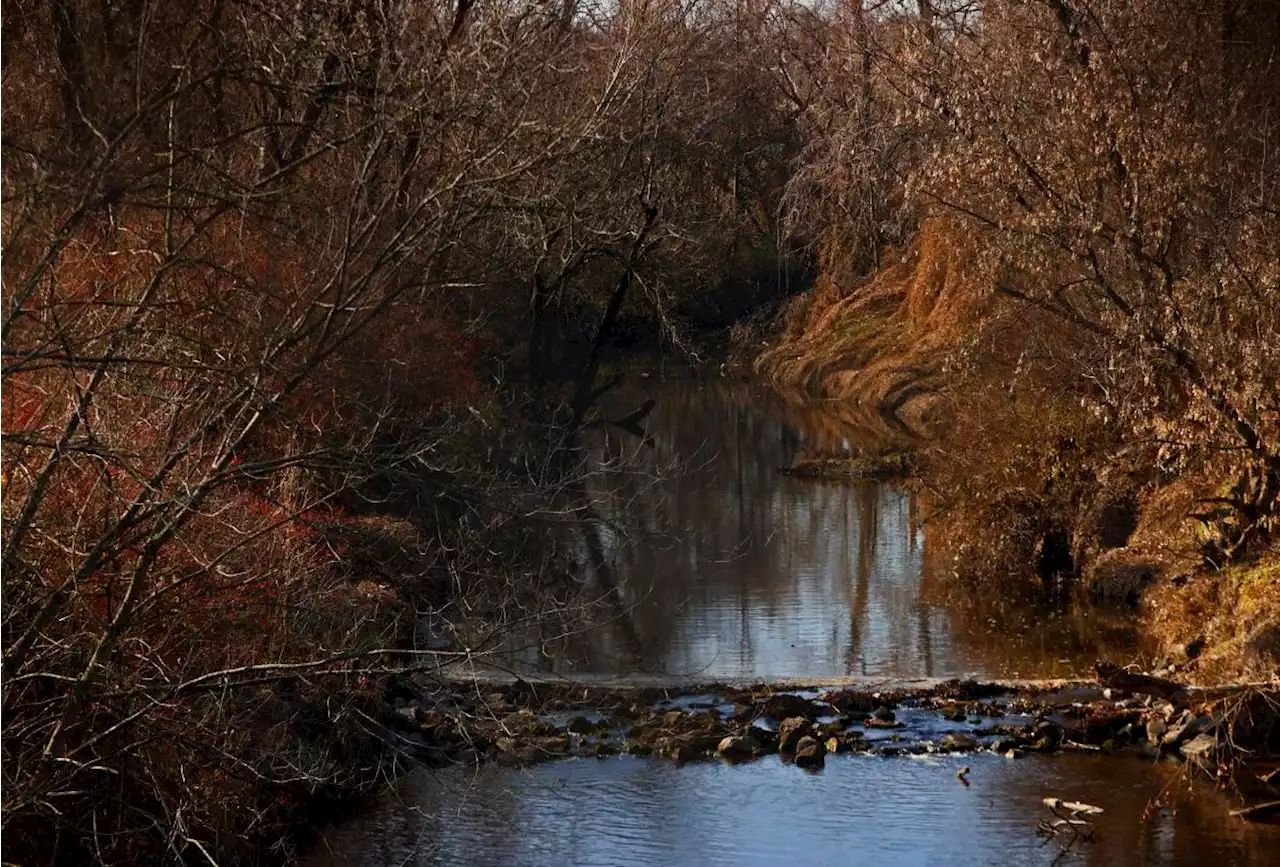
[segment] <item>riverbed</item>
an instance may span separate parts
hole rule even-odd
[[[621,417],[649,397],[658,401],[646,421],[651,447],[620,431],[598,437],[594,456],[602,469],[592,483],[617,610],[601,627],[570,638],[521,637],[503,664],[568,677],[645,675],[692,682],[853,678],[892,680],[961,677],[983,680],[1082,676],[1099,657],[1126,663],[1143,652],[1124,617],[1086,610],[1055,613],[980,594],[958,599],[947,591],[945,564],[932,557],[923,506],[911,489],[888,483],[837,484],[790,478],[778,471],[799,458],[843,454],[871,445],[887,432],[814,406],[798,407],[762,388],[741,382],[638,378],[612,397],[607,411]],[[431,865],[872,864],[1050,864],[1060,855],[1059,843],[1035,835],[1046,795],[1102,806],[1094,842],[1077,844],[1059,864],[1271,864],[1280,849],[1280,831],[1228,817],[1229,801],[1206,786],[1179,786],[1182,764],[1129,756],[1067,755],[1008,758],[990,752],[965,755],[832,755],[820,773],[807,772],[770,756],[743,765],[697,762],[679,766],[647,757],[574,758],[521,769],[484,765],[418,772],[326,834],[306,865]]]

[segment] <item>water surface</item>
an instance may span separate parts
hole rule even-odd
[[[651,865],[749,867],[769,865],[1049,865],[1061,852],[1057,844],[1037,837],[1036,822],[1048,816],[1040,800],[1048,794],[1102,806],[1094,843],[1079,845],[1058,863],[1136,867],[1140,865],[1273,865],[1280,850],[1280,827],[1249,825],[1227,815],[1227,801],[1207,788],[1180,794],[1174,806],[1160,801],[1179,767],[1126,757],[1058,756],[1008,760],[990,754],[904,758],[844,755],[829,758],[825,771],[813,775],[771,757],[738,767],[709,762],[678,767],[667,762],[635,758],[569,760],[517,771],[488,768],[411,776],[362,820],[333,832],[304,867],[419,867],[462,864],[478,867],[647,867]],[[968,788],[955,777],[961,765],[969,765]]]
[[[1099,654],[1127,662],[1135,653],[1134,639],[1127,625],[1094,613],[1056,614],[1007,603],[994,592],[986,597],[952,599],[932,558],[917,495],[898,485],[871,483],[853,485],[797,479],[779,472],[799,457],[847,453],[881,447],[892,432],[868,419],[841,417],[820,405],[796,406],[763,388],[727,381],[637,379],[611,396],[604,415],[621,418],[651,397],[657,404],[646,421],[652,449],[616,429],[596,441],[594,456],[600,466],[623,454],[631,460],[597,476],[591,487],[618,602],[601,629],[561,641],[526,640],[519,661],[530,667],[560,672],[645,673],[704,680],[844,677],[1060,677],[1089,671]]]
[[[626,450],[640,461],[600,475],[591,490],[605,525],[600,536],[617,605],[607,627],[572,639],[532,642],[519,661],[528,666],[562,672],[668,674],[702,680],[835,677],[1051,677],[1085,672],[1101,654],[1122,662],[1136,651],[1130,630],[1090,611],[1056,616],[1007,603],[994,593],[953,598],[931,554],[920,502],[905,488],[881,484],[840,485],[797,480],[778,473],[798,457],[875,447],[885,432],[868,422],[788,405],[763,390],[724,382],[641,382],[616,397],[610,411],[619,418],[651,396],[658,402],[648,422],[653,449],[616,434],[596,444],[600,464]],[[1271,865],[1280,851],[1280,831],[1247,825],[1227,815],[1228,802],[1205,787],[1166,804],[1180,766],[1115,756],[1076,755],[1009,760],[987,753],[960,757],[833,756],[820,774],[808,774],[773,757],[733,768],[715,762],[686,765],[636,758],[567,760],[518,771],[491,766],[409,775],[389,795],[328,834],[306,867],[449,865],[627,867],[631,865],[1041,865],[1054,863],[1060,849],[1035,835],[1046,795],[1103,806],[1095,841],[1058,862],[1097,865]],[[971,766],[968,788],[955,777],[961,765]]]

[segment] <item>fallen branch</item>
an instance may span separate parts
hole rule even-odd
[[[1186,702],[1190,695],[1187,685],[1166,679],[1144,674],[1131,673],[1111,663],[1099,662],[1094,666],[1099,682],[1108,688],[1134,693],[1157,696],[1168,699],[1176,704]]]
[[[1249,821],[1257,821],[1280,815],[1280,800],[1275,800],[1229,811],[1230,815]]]

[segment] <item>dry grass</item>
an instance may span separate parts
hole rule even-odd
[[[1205,650],[1189,667],[1196,681],[1207,683],[1254,678],[1272,678],[1280,674],[1280,552],[1273,550],[1255,562],[1233,566],[1216,572],[1203,572],[1161,584],[1148,592],[1144,604],[1144,626],[1168,648],[1173,649],[1200,636],[1205,637]]]
[[[951,223],[937,218],[924,223],[913,246],[867,278],[842,288],[841,277],[828,271],[817,280],[805,310],[792,319],[781,342],[761,355],[755,370],[778,383],[896,413],[909,422],[928,424],[932,396],[942,384],[941,369],[944,356],[973,325],[976,313],[990,295],[987,286],[974,272],[972,246]]]

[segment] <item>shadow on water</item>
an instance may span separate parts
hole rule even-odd
[[[1130,630],[1110,625],[1095,613],[1055,614],[991,599],[948,599],[931,572],[916,494],[895,485],[823,483],[783,476],[778,470],[800,457],[880,448],[890,432],[847,410],[791,403],[765,388],[723,380],[638,380],[610,395],[609,412],[624,415],[652,396],[658,404],[645,422],[655,447],[642,449],[635,437],[609,430],[591,445],[597,464],[613,468],[596,475],[587,493],[601,522],[588,534],[590,559],[606,562],[610,603],[601,628],[560,640],[519,636],[525,651],[511,663],[561,673],[662,674],[702,679],[792,677],[1059,677],[1087,671],[1100,652],[1121,660],[1135,652]],[[608,463],[624,452],[630,461]]]

